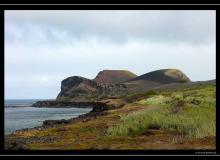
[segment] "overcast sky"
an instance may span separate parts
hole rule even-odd
[[[11,11],[5,11],[5,99],[50,98],[55,98],[60,90],[60,84],[63,79],[69,76],[77,75],[93,79],[99,71],[106,69],[112,69],[129,70],[138,75],[144,74],[153,70],[169,68],[176,68],[182,71],[193,81],[216,79],[216,71],[215,67],[216,63],[216,44],[215,40],[216,32],[215,11],[128,11],[25,11]]]

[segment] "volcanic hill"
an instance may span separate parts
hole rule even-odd
[[[98,82],[99,83],[112,83],[114,84],[123,82],[136,77],[138,76],[133,73],[129,71],[123,70],[103,70],[102,72],[101,70],[95,78],[94,81]]]
[[[131,92],[136,92],[134,93],[144,92],[155,87],[161,86],[167,84],[176,83],[181,84],[179,83],[184,83],[191,82],[191,80],[181,71],[177,69],[160,69],[162,70],[158,70],[147,73],[140,76],[138,76],[123,83],[124,84],[126,85],[130,93]]]
[[[115,97],[126,94],[131,93],[139,93],[144,92],[148,90],[165,84],[176,83],[180,83],[191,82],[189,78],[185,74],[179,70],[175,69],[161,69],[163,70],[158,70],[144,74],[140,76],[136,76],[133,72],[122,70],[104,70],[98,73],[98,74],[93,80],[78,76],[74,76],[64,79],[61,83],[61,90],[57,97],[57,100],[69,99],[82,101],[83,100],[91,100],[95,98],[101,99],[104,97]]]

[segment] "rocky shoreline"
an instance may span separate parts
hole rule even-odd
[[[72,123],[76,122],[80,122],[80,121],[84,122],[88,121],[92,119],[96,119],[99,115],[100,116],[106,115],[106,112],[102,111],[93,111],[93,110],[85,114],[80,115],[77,117],[68,119],[54,120],[46,120],[42,122],[44,123],[40,126],[35,127],[31,128],[26,128],[17,130],[12,133],[13,134],[17,133],[18,132],[28,131],[33,130],[41,130],[46,129],[52,127],[56,127],[57,125],[64,124]]]
[[[50,108],[54,107],[59,108],[77,107],[78,108],[93,108],[92,111],[89,112],[85,114],[80,115],[77,117],[68,119],[54,120],[44,120],[42,126],[39,126],[31,128],[26,128],[18,130],[17,130],[13,133],[19,132],[33,130],[39,130],[61,124],[65,124],[82,121],[86,121],[97,118],[97,116],[101,116],[106,114],[104,111],[112,109],[120,108],[126,103],[116,103],[112,104],[110,100],[106,100],[108,101],[98,102],[75,102],[47,101],[39,101],[28,107],[35,107]]]
[[[63,125],[71,123],[82,122],[86,122],[99,117],[107,114],[107,110],[115,109],[123,107],[126,103],[124,101],[118,100],[113,100],[109,99],[104,101],[96,102],[69,102],[49,101],[39,101],[33,104],[32,107],[65,107],[68,103],[68,107],[82,107],[84,108],[89,107],[93,107],[92,111],[74,118],[69,119],[53,120],[44,120],[42,126],[40,126],[32,128],[28,128],[17,130],[11,134],[5,135],[5,138],[8,139],[5,143],[5,149],[9,150],[26,149],[27,149],[26,144],[31,142],[31,140],[36,141],[35,137],[30,138],[26,139],[27,138],[21,138],[10,140],[10,137],[20,132],[35,130],[43,130],[48,128],[55,127],[59,125]]]
[[[118,106],[107,105],[106,103],[100,102],[69,102],[51,101],[37,101],[37,102],[30,106],[28,107],[33,107],[50,108],[54,107],[59,108],[66,108],[70,107],[85,108],[93,108],[92,111],[89,112],[85,114],[80,115],[77,117],[69,119],[53,120],[44,120],[42,126],[35,127],[31,128],[26,128],[14,131],[17,132],[33,130],[40,130],[45,128],[52,127],[59,124],[66,124],[74,122],[84,121],[88,121],[89,120],[98,117],[96,116],[104,115],[104,113],[103,111],[115,108]]]
[[[66,124],[74,122],[83,121],[87,121],[101,115],[105,115],[105,113],[104,111],[112,109],[120,108],[124,106],[126,102],[122,102],[112,103],[112,100],[104,100],[106,101],[102,101],[92,102],[94,101],[87,102],[89,101],[83,102],[77,102],[51,101],[39,101],[33,104],[32,106],[35,107],[68,107],[87,108],[93,108],[91,112],[81,115],[77,116],[79,117],[69,119],[67,120],[64,119],[60,120],[47,120],[43,121],[43,127],[46,126],[53,126],[59,124]],[[114,102],[116,101],[114,100],[113,100]]]
[[[79,102],[61,101],[51,100],[47,100],[45,101],[38,101],[33,104],[32,103],[32,107],[71,107],[84,108],[93,107],[101,105],[103,105],[102,103],[98,102],[89,102],[85,101]]]
[[[43,107],[47,108],[58,107],[68,108],[69,107],[86,108],[93,108],[92,112],[97,112],[112,109],[118,108],[126,103],[110,103],[113,101],[110,99],[106,99],[108,100],[98,101],[83,101],[79,102],[61,101],[55,101],[57,100],[51,101],[38,101],[31,105],[33,106],[30,107]]]
[[[28,150],[27,144],[29,144],[33,142],[45,142],[49,143],[52,139],[53,141],[53,137],[45,137],[47,138],[41,137],[31,137],[27,138],[19,137],[16,138],[11,140],[11,136],[15,135],[20,132],[22,132],[34,130],[39,130],[37,131],[45,130],[45,129],[58,127],[59,125],[63,125],[71,123],[82,122],[86,122],[97,118],[101,116],[103,116],[107,114],[105,111],[91,111],[91,112],[81,115],[78,116],[78,117],[65,120],[66,119],[58,120],[47,120],[43,122],[42,126],[40,126],[32,128],[27,128],[19,130],[17,130],[13,133],[8,135],[5,135],[5,140],[4,149],[9,150]]]
[[[86,122],[90,120],[95,119],[98,117],[105,115],[106,115],[106,112],[103,111],[108,108],[104,105],[104,108],[103,106],[99,108],[100,107],[94,107],[93,110],[88,113],[81,115],[80,115],[77,117],[69,119],[53,120],[45,120],[41,126],[34,127],[32,128],[28,128],[17,130],[10,134],[6,135],[5,134],[5,139],[9,139],[6,141],[4,146],[6,150],[26,150],[27,148],[26,144],[29,143],[31,143],[33,141],[48,141],[48,139],[36,139],[36,137],[26,138],[18,138],[11,140],[10,139],[11,136],[15,135],[20,132],[22,132],[34,130],[43,130],[61,125],[78,122]],[[35,107],[37,106],[32,106]]]

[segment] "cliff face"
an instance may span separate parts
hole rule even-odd
[[[69,77],[65,79],[61,82],[61,91],[58,96],[59,97],[71,97],[83,95],[87,94],[91,94],[96,91],[98,84],[94,81],[81,77],[77,76],[72,76],[74,77]]]
[[[74,98],[78,100],[86,100],[90,97],[111,96],[117,96],[129,93],[137,93],[144,92],[155,87],[167,84],[176,83],[180,83],[191,82],[189,78],[185,74],[179,70],[175,69],[162,69],[164,70],[159,70],[147,73],[140,76],[137,76],[131,72],[127,71],[117,70],[106,70],[99,72],[95,79],[93,80],[78,76],[69,77],[65,79],[61,82],[61,90],[57,97],[57,100],[63,100],[64,98],[68,98],[72,99]]]
[[[63,80],[61,83],[61,90],[57,97],[57,100],[61,99],[64,97],[74,98],[77,97],[87,96],[102,95],[113,94],[117,95],[125,91],[126,87],[124,84],[107,84],[99,83],[95,81],[85,78],[77,76],[73,76]]]

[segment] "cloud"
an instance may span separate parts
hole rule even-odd
[[[61,80],[69,76],[78,75],[93,79],[99,71],[105,69],[124,69],[129,70],[139,75],[158,69],[167,68],[178,68],[188,75],[193,81],[215,79],[215,56],[216,52],[215,47],[215,11],[10,11],[5,11],[5,94],[6,98],[55,98],[60,89],[60,84]]]
[[[125,41],[138,38],[145,39],[152,41],[171,42],[200,43],[208,43],[215,40],[215,11],[134,11],[99,11],[94,11],[5,11],[6,19],[6,25],[15,26],[19,27],[21,33],[24,33],[22,39],[26,40],[34,35],[38,39],[43,40],[46,38],[53,42],[57,40],[67,43],[61,39],[67,38],[69,34],[74,36],[70,39],[81,39],[87,37],[100,37],[109,39],[116,42]],[[16,38],[21,40],[21,36],[14,34]],[[10,35],[11,28],[5,27],[9,29],[9,33]]]

